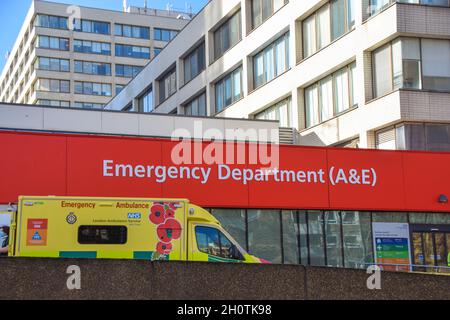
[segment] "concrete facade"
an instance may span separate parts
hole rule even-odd
[[[374,51],[403,36],[409,39],[433,39],[450,40],[450,7],[423,5],[392,1],[384,7],[370,13],[370,0],[348,2],[354,6],[354,26],[316,52],[306,57],[303,53],[304,37],[303,22],[331,2],[322,0],[289,1],[270,16],[257,27],[252,29],[252,0],[212,0],[161,53],[118,95],[105,108],[112,110],[137,110],[142,93],[153,87],[153,104],[155,112],[164,113],[177,112],[184,115],[186,105],[200,93],[205,92],[208,116],[243,118],[253,118],[285,98],[290,97],[289,120],[284,126],[295,128],[298,132],[298,143],[305,145],[334,146],[356,146],[364,148],[401,148],[398,139],[383,145],[380,141],[379,132],[391,128],[395,138],[395,128],[406,123],[433,123],[445,125],[444,129],[448,131],[450,120],[450,86],[444,90],[432,90],[421,88],[395,88],[382,95],[375,96]],[[356,62],[353,84],[354,104],[342,112],[336,112],[332,117],[313,125],[307,125],[305,89],[339,70]],[[289,34],[289,69],[260,87],[255,88],[253,64],[255,55],[288,31]],[[242,66],[242,97],[224,109],[216,112],[215,86],[218,80],[238,66]],[[214,56],[214,32],[230,17],[240,10],[242,39],[216,60]],[[184,84],[184,58],[201,41],[205,42],[206,68],[190,81]],[[177,72],[177,92],[159,103],[157,93],[161,76],[175,65]],[[450,144],[444,144],[438,150],[450,150]]]
[[[192,16],[181,12],[129,7],[123,12],[83,7],[79,7],[80,19],[110,23],[110,34],[102,34],[86,32],[79,32],[68,29],[60,29],[36,26],[36,15],[45,15],[63,17],[70,17],[77,10],[68,5],[64,4],[33,0],[15,44],[10,54],[0,78],[0,102],[34,104],[42,100],[61,101],[65,102],[64,106],[74,107],[76,102],[94,104],[94,108],[101,108],[117,93],[116,86],[125,86],[132,78],[116,76],[117,64],[143,68],[155,55],[155,49],[162,49],[168,42],[154,39],[154,28],[159,28],[178,31],[184,27]],[[111,85],[111,95],[107,96],[88,94],[75,94],[75,81],[107,84]],[[54,79],[70,81],[70,92],[47,92],[35,90],[36,79]],[[70,70],[66,72],[46,70],[34,67],[37,57],[65,59],[70,61]],[[74,40],[80,40],[110,44],[110,54],[84,53],[76,52],[74,48]],[[115,44],[123,44],[148,48],[150,53],[150,59],[115,56]],[[105,63],[110,65],[110,75],[102,75],[79,73],[75,72],[75,60],[93,63]],[[148,28],[150,39],[115,36],[115,23],[124,25],[139,26]],[[39,47],[38,42],[38,36],[47,36],[68,39],[69,45],[68,50],[58,50]]]

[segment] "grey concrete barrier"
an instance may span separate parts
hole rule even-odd
[[[218,300],[287,299],[296,300],[313,299],[317,300],[324,299],[450,299],[450,277],[421,274],[391,273],[385,271],[381,275],[381,290],[369,290],[366,285],[368,275],[365,270],[359,270],[280,265],[255,265],[208,263],[154,262],[130,260],[49,259],[33,259],[9,258],[0,260],[1,280],[0,299],[64,299],[75,300],[84,299],[95,300],[102,299],[157,300],[167,299],[182,300],[198,300],[207,299]],[[79,266],[81,272],[80,281],[81,289],[68,290],[67,281],[72,275],[66,273],[68,266]]]

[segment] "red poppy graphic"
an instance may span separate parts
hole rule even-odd
[[[168,218],[164,223],[159,225],[157,229],[157,233],[158,237],[161,241],[165,243],[169,243],[173,240],[178,240],[181,236],[181,226],[179,222],[177,220]]]
[[[160,204],[156,204],[152,206],[151,211],[149,218],[152,223],[158,225],[164,222],[165,220],[165,213],[164,206]]]
[[[168,243],[168,244],[160,242],[157,245],[156,250],[159,254],[163,255],[167,255],[171,253],[173,249],[172,244]]]

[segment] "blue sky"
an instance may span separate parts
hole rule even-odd
[[[5,56],[8,50],[11,50],[14,44],[29,8],[31,4],[31,0],[0,0],[0,30],[2,30],[0,37],[0,73],[3,69],[5,62]],[[170,3],[173,7],[173,9],[179,9],[183,10],[186,8],[186,4],[191,5],[194,13],[199,12],[208,1],[209,0],[147,0],[148,7],[162,9],[166,8],[167,3]],[[83,6],[94,7],[116,10],[121,10],[122,6],[123,0],[50,0],[53,2],[75,4]],[[144,6],[144,0],[127,0],[129,5],[140,6]]]

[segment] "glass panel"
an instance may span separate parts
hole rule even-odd
[[[233,101],[236,101],[240,99],[241,97],[241,90],[242,92],[241,83],[241,74],[242,68],[237,69],[239,70],[233,72]]]
[[[310,127],[315,125],[319,123],[318,101],[318,89],[316,85],[310,87],[305,90],[305,97],[306,119],[306,127]]]
[[[331,32],[332,40],[334,40],[338,38],[345,33],[345,19],[346,15],[345,8],[345,4],[346,0],[335,0],[331,2],[331,13],[332,25]]]
[[[373,55],[375,84],[375,94],[377,98],[388,93],[393,90],[392,77],[392,73],[391,58],[390,47],[389,45],[379,49],[375,51]]]
[[[447,272],[446,271],[447,264],[446,243],[446,238],[444,233],[435,233],[434,235],[435,239],[436,257],[436,262],[437,266],[440,266],[445,268],[438,268],[437,271],[443,273]]]
[[[425,263],[428,272],[433,272],[434,270],[435,269],[431,266],[435,266],[435,258],[434,251],[433,238],[433,234],[431,233],[423,233],[423,243],[424,247]]]
[[[265,82],[269,82],[271,80],[275,77],[275,75],[274,54],[273,47],[270,47],[264,51],[264,55],[265,73]]]
[[[440,40],[422,39],[422,52],[423,74],[423,88],[433,90],[450,91],[450,41],[446,40]]]
[[[252,0],[252,14],[253,28],[255,28],[260,25],[261,25],[262,21],[262,15],[261,0]]]
[[[342,253],[341,230],[341,219],[340,215],[338,211],[332,212],[325,212],[325,223],[326,243],[327,261],[327,265],[333,267],[342,267],[343,265]]]
[[[299,211],[299,221],[300,243],[300,255],[301,261],[299,262],[303,265],[309,265],[308,240],[308,229],[306,217],[306,212],[304,211]]]
[[[284,259],[283,263],[288,264],[299,264],[298,238],[298,234],[297,213],[294,211],[282,211],[282,216],[283,238],[283,245]]]
[[[245,218],[245,210],[237,209],[213,209],[211,213],[222,225],[238,243],[240,245],[244,248],[246,248],[246,241]]]
[[[287,65],[286,52],[287,52],[286,47],[286,43],[288,40],[288,36],[286,36],[279,40],[276,44],[276,49],[275,47],[276,53],[276,74],[277,76],[281,74],[287,70],[288,69]]]
[[[450,224],[450,214],[440,213],[410,213],[409,215],[410,223],[421,224]]]
[[[282,263],[281,249],[280,218],[279,210],[248,210],[248,232],[249,250],[251,254],[269,261],[272,263]]]
[[[414,265],[413,270],[419,272],[424,272],[426,268],[419,267],[423,265],[424,265],[425,261],[424,260],[423,246],[422,239],[422,234],[420,233],[413,233],[412,235],[413,255],[413,261]]]
[[[358,104],[357,97],[358,87],[357,83],[356,66],[356,62],[350,65],[350,106],[352,107],[357,105]]]
[[[348,72],[347,68],[345,68],[335,73],[334,78],[334,89],[336,108],[336,112],[339,113],[349,109],[350,105],[349,100],[349,91]]]
[[[321,49],[330,43],[330,36],[331,38],[330,31],[330,10],[328,4],[321,9],[317,12],[317,45],[319,50]]]
[[[322,212],[312,211],[308,211],[308,216],[309,246],[310,264],[314,266],[324,266],[325,264],[324,242],[323,231],[323,216]]]
[[[353,211],[346,211],[341,213],[342,220],[343,240],[345,267],[363,269],[367,268],[368,264],[373,263],[373,250],[371,226],[371,220],[370,213]]]
[[[261,53],[254,57],[254,78],[255,82],[254,87],[256,88],[260,86],[264,83],[264,58],[263,53]]]
[[[333,117],[334,112],[333,109],[333,95],[332,78],[331,76],[324,80],[323,80],[319,83],[320,105],[321,120],[322,122],[327,120]]]
[[[316,33],[315,28],[316,28],[315,17],[314,15],[304,21],[303,24],[303,50],[304,58],[305,58],[311,55],[315,52],[316,52],[316,36],[315,38]]]
[[[208,227],[201,227],[199,226],[195,228],[197,244],[199,251],[210,255],[217,256],[221,256],[220,244],[219,239],[219,233],[217,229]]]
[[[407,213],[401,212],[374,212],[372,218],[373,218],[373,222],[383,222],[402,223],[407,223],[408,221]]]

